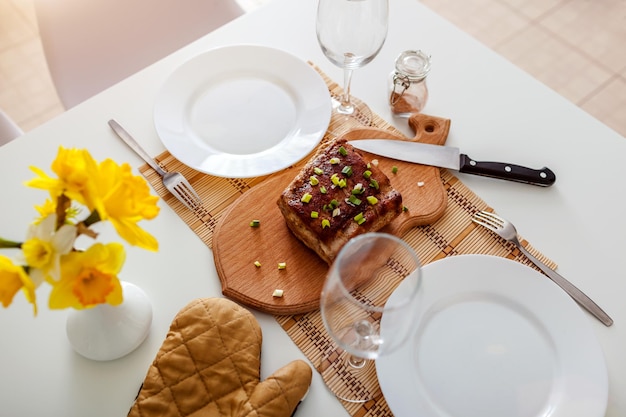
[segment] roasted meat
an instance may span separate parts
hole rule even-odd
[[[362,155],[345,140],[339,139],[322,146],[281,194],[277,203],[291,232],[307,246],[313,250],[327,263],[331,264],[342,246],[350,239],[362,233],[377,231],[389,223],[402,212],[402,198],[399,192],[392,188],[388,177],[372,161],[366,161]]]

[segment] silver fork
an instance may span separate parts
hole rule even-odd
[[[187,207],[191,210],[202,205],[201,199],[186,178],[180,172],[167,172],[160,167],[140,146],[128,132],[118,123],[113,119],[107,122],[118,136],[162,177],[163,183],[167,190],[172,194]]]
[[[490,212],[483,211],[477,213],[473,216],[472,221],[490,230],[506,240],[514,243],[527,258],[538,267],[552,280],[570,295],[573,299],[597,318],[606,326],[612,326],[613,320],[592,300],[579,289],[555,271],[546,265],[526,250],[520,243],[516,229],[512,223]]]

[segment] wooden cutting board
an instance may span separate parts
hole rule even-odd
[[[329,267],[321,258],[291,234],[277,205],[278,196],[290,183],[303,166],[299,165],[288,169],[256,186],[238,198],[222,216],[214,232],[213,241],[214,260],[225,296],[242,304],[270,314],[285,315],[304,313],[318,309],[321,290]],[[398,161],[362,152],[366,159],[378,159],[380,168],[388,175],[392,185],[403,195],[403,203],[408,209],[381,231],[400,236],[410,228],[431,223],[443,216],[447,203],[447,195],[441,182],[439,168]],[[412,141],[442,145],[446,142],[451,120],[420,114],[409,118],[409,124],[416,134]],[[343,137],[348,139],[381,138],[410,140],[395,135],[391,132],[375,129],[358,129],[347,132]],[[283,289],[283,297],[273,297],[274,289]],[[260,220],[260,227],[251,227],[250,222],[254,219]],[[278,269],[278,263],[286,263],[286,268]],[[393,165],[399,169],[396,174],[391,173]],[[260,263],[260,267],[255,266],[256,261]]]

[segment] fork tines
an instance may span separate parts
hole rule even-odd
[[[496,215],[490,212],[485,211],[481,211],[474,214],[472,218],[472,221],[480,225],[491,229],[495,229],[503,227],[504,223],[503,219]]]
[[[191,210],[202,205],[202,202],[199,196],[192,186],[186,181],[181,181],[180,183],[175,185],[173,189],[180,198],[178,199]]]

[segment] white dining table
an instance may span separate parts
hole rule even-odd
[[[405,119],[393,119],[387,104],[387,76],[392,70],[395,57],[404,50],[421,49],[432,55],[432,69],[427,81],[431,94],[423,113],[452,119],[448,142],[477,159],[506,161],[537,168],[547,166],[555,172],[558,180],[549,188],[459,174],[461,180],[500,214],[514,222],[521,234],[544,254],[557,263],[559,272],[595,300],[616,322],[608,328],[585,312],[605,355],[610,380],[606,417],[626,416],[626,244],[622,236],[626,231],[626,214],[622,205],[626,172],[626,139],[415,0],[390,1],[390,27],[386,43],[374,61],[354,73],[352,93],[367,102],[375,112],[410,136]],[[38,292],[39,314],[34,318],[32,308],[19,293],[10,308],[0,310],[0,416],[125,417],[175,314],[194,298],[223,296],[211,251],[169,206],[162,202],[158,218],[141,224],[160,241],[160,249],[156,253],[129,247],[121,278],[144,289],[153,306],[153,320],[149,336],[138,349],[119,359],[106,362],[87,360],[73,351],[64,332],[68,311],[47,309],[48,289],[43,285]],[[171,73],[185,61],[212,48],[236,44],[264,45],[278,48],[319,66],[328,76],[341,83],[343,73],[323,56],[315,36],[315,1],[276,0],[233,21],[8,144],[0,148],[0,177],[2,181],[0,237],[20,239],[36,214],[33,207],[42,203],[46,193],[22,185],[33,176],[31,164],[48,170],[59,146],[87,148],[98,161],[107,158],[130,163],[136,171],[144,163],[111,130],[106,122],[113,118],[129,130],[152,157],[165,150],[154,127],[153,110],[158,91]],[[271,315],[252,310],[263,330],[262,378],[294,359],[307,359]],[[314,371],[312,388],[295,415],[300,417],[349,415]]]

